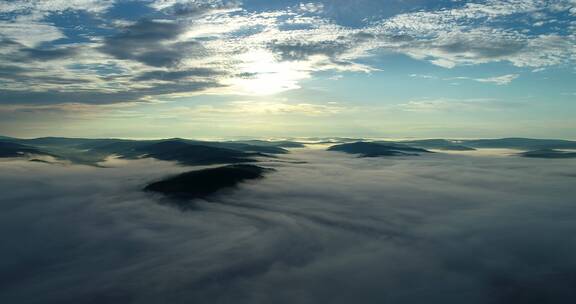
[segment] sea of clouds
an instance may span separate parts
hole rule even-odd
[[[223,192],[209,201],[197,200],[187,212],[174,207],[172,201],[140,190],[149,182],[193,168],[147,159],[130,161],[110,160],[104,168],[76,165],[57,165],[14,160],[0,160],[0,303],[276,303],[483,303],[572,303],[576,295],[576,164],[574,160],[528,159],[505,155],[451,155],[438,153],[416,157],[382,158],[363,158],[315,149],[299,149],[284,158],[297,162],[262,162],[263,166],[278,169],[264,179],[247,183],[236,190]]]

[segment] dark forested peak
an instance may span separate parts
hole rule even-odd
[[[265,168],[259,166],[246,164],[231,165],[188,172],[156,182],[147,185],[144,190],[163,194],[173,198],[188,199],[206,198],[216,193],[221,190],[235,187],[244,181],[262,178],[267,173],[274,171],[273,169]],[[184,205],[187,203],[179,203]]]

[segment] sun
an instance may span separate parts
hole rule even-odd
[[[247,52],[236,58],[241,61],[240,68],[240,74],[247,76],[240,78],[236,78],[230,81],[235,89],[247,94],[256,95],[271,95],[285,91],[300,88],[298,82],[303,79],[308,78],[309,74],[308,70],[304,64],[300,62],[278,62],[274,55],[268,51],[260,49]]]

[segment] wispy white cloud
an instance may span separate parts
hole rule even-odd
[[[272,101],[256,101],[245,100],[241,101],[235,101],[218,106],[214,105],[201,105],[186,109],[186,113],[196,115],[205,115],[209,114],[220,115],[235,115],[239,114],[258,115],[294,115],[317,116],[322,116],[336,114],[346,110],[345,106],[335,103],[330,103],[318,104],[298,102]]]
[[[510,74],[506,75],[492,77],[484,78],[478,78],[474,79],[475,81],[489,83],[493,83],[497,85],[505,85],[509,84],[514,80],[518,78],[520,76],[517,74]]]
[[[0,38],[8,39],[20,43],[25,46],[29,47],[33,47],[44,42],[50,42],[65,37],[61,30],[51,24],[43,22],[29,21],[27,20],[18,22],[0,21]],[[7,57],[2,59],[8,59]]]
[[[117,1],[115,0],[45,0],[41,1],[19,0],[14,1],[4,1],[0,2],[0,14],[17,14],[15,19],[25,19],[38,21],[43,18],[51,14],[58,14],[67,11],[83,11],[96,14],[104,12],[112,7]]]
[[[443,79],[446,80],[450,81],[457,80],[467,80],[480,82],[485,83],[490,83],[498,85],[507,85],[511,83],[511,82],[519,77],[519,74],[506,74],[506,75],[487,77],[481,78],[477,78],[464,76],[445,78]]]
[[[438,77],[434,75],[422,74],[410,74],[409,76],[413,78],[430,79],[438,79]]]
[[[456,112],[479,111],[492,111],[496,110],[499,111],[507,108],[511,108],[518,105],[517,103],[504,102],[503,100],[480,98],[462,99],[435,98],[437,99],[422,99],[412,100],[402,104],[399,104],[398,109],[410,112]]]
[[[319,13],[323,12],[324,8],[324,4],[323,3],[309,2],[307,3],[300,3],[298,9],[303,12],[312,13]]]
[[[498,85],[507,85],[520,76],[519,74],[508,74],[499,76],[495,76],[479,78],[464,76],[441,78],[435,75],[423,74],[410,74],[409,76],[413,78],[439,80],[453,81],[458,80],[467,80],[481,82],[486,83],[490,83]]]
[[[500,23],[513,14],[531,16],[535,13],[548,13],[572,7],[573,3],[569,1],[550,2],[546,1],[516,0],[514,1],[488,1],[482,4],[467,4],[461,7],[431,11],[401,14],[391,18],[384,20],[369,30],[385,38],[380,40],[381,47],[397,51],[419,60],[426,60],[443,67],[450,68],[460,65],[468,65],[504,61],[520,67],[539,67],[555,65],[567,62],[573,62],[576,56],[574,51],[575,39],[574,32],[563,36],[556,33],[529,34],[530,23],[519,20],[520,28],[503,27]],[[401,40],[391,40],[392,35],[405,37]]]

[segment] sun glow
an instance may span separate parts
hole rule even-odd
[[[248,94],[259,95],[270,95],[285,91],[299,88],[298,81],[309,77],[309,69],[305,63],[301,62],[278,62],[273,54],[265,50],[255,50],[242,54],[237,58],[241,61],[240,68],[240,76],[230,81],[234,89]]]

